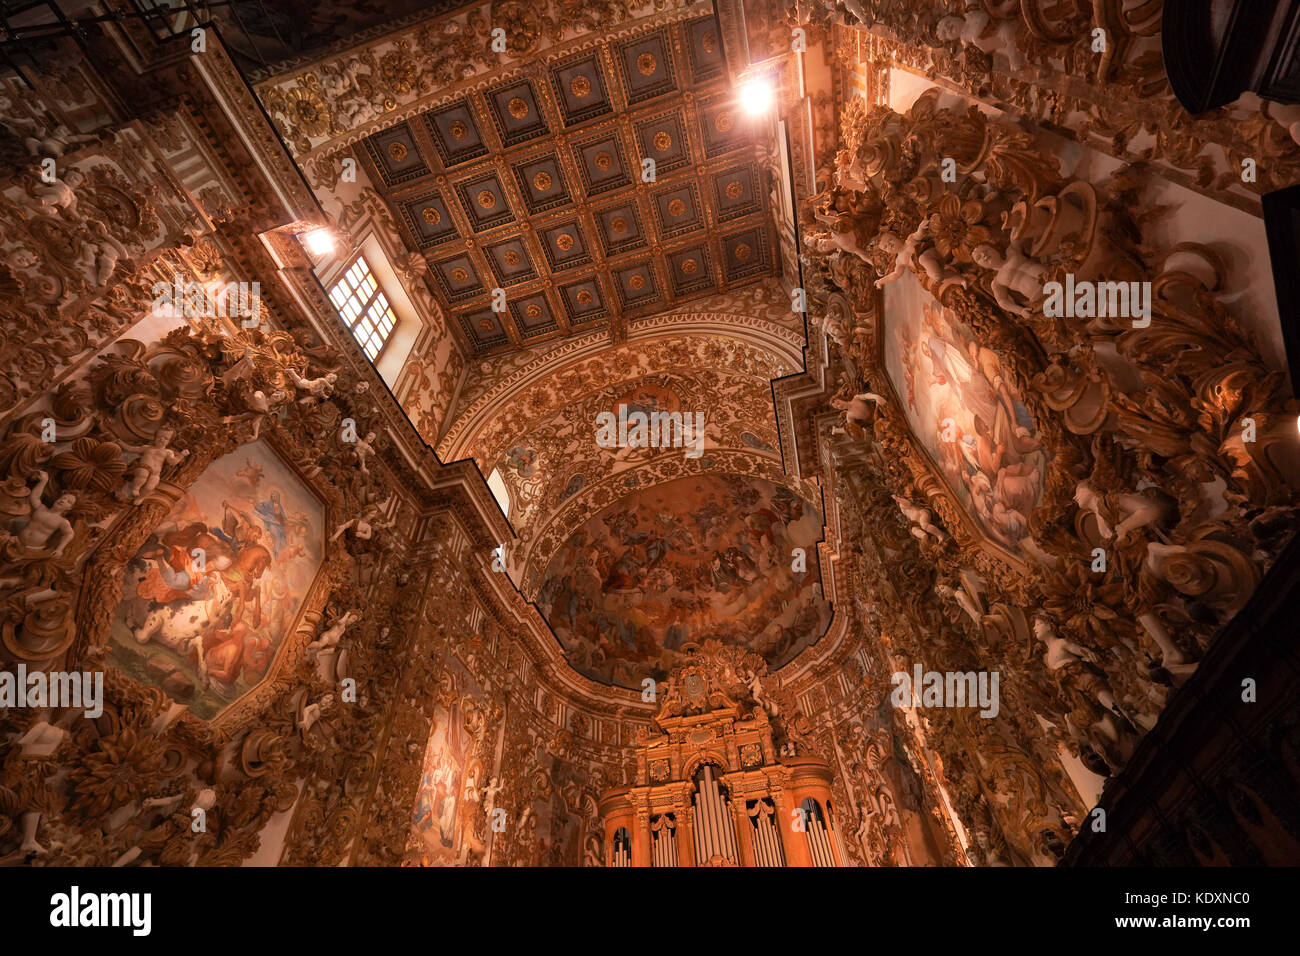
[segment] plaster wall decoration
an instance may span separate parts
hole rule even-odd
[[[693,8],[686,4],[656,15],[659,4],[630,5],[619,0],[603,0],[595,4],[556,0],[539,8],[508,0],[493,0],[436,17],[341,54],[321,58],[305,68],[258,83],[257,92],[301,163],[305,166],[313,153],[330,153],[339,145],[408,118],[446,90],[507,65],[519,65],[527,56],[622,22],[653,18],[656,23],[691,15]],[[490,46],[492,25],[500,25],[507,33],[507,53],[493,53]]]
[[[702,458],[713,448],[749,449],[776,455],[776,433],[770,421],[770,385],[766,379],[752,376],[689,370],[663,373],[617,383],[571,402],[512,441],[493,468],[501,474],[510,493],[512,526],[520,537],[516,547],[525,547],[560,505],[603,476],[617,474],[662,454]],[[595,441],[595,424],[605,412],[618,418],[620,406],[626,414],[691,414],[695,429],[678,449],[602,447]]]
[[[85,376],[56,390],[50,408],[14,419],[5,433],[7,487],[31,509],[15,517],[20,533],[6,539],[3,573],[16,601],[5,606],[4,655],[40,669],[106,666],[105,724],[83,725],[68,739],[74,774],[52,789],[38,783],[56,769],[51,763],[10,768],[5,786],[18,786],[18,804],[50,841],[35,852],[40,862],[106,864],[132,861],[234,863],[250,854],[269,815],[292,808],[299,792],[291,781],[333,760],[352,760],[373,714],[366,705],[335,710],[329,688],[342,676],[364,677],[370,664],[339,627],[307,654],[322,616],[335,625],[360,603],[355,571],[380,553],[380,538],[331,553],[313,582],[312,568],[321,565],[323,527],[328,514],[350,509],[353,494],[375,494],[364,485],[309,478],[333,470],[312,430],[341,410],[336,404],[284,402],[262,424],[260,441],[250,446],[251,422],[223,430],[219,420],[240,413],[243,389],[293,392],[291,368],[311,369],[287,333],[244,332],[236,339],[211,326],[199,332],[181,327],[151,345],[124,339],[97,357]],[[229,479],[225,497],[238,505],[265,480],[265,515],[227,512],[209,524],[178,529],[203,534],[210,561],[198,584],[229,615],[202,629],[182,624],[190,615],[170,613],[148,633],[149,643],[173,641],[182,653],[154,655],[153,666],[123,668],[112,632],[132,610],[168,611],[197,597],[180,588],[195,570],[177,541],[162,551],[169,516],[207,519],[217,475]],[[221,816],[198,844],[173,819],[147,805],[122,813],[143,790],[170,805],[203,786],[213,789]],[[274,585],[296,545],[316,557],[282,582],[300,591],[296,609]],[[157,572],[146,599],[126,568],[143,571],[142,550]],[[63,437],[52,445],[37,438],[40,422],[52,413]],[[101,832],[86,826],[116,810],[118,823]],[[136,587],[135,608],[121,607],[123,584]],[[73,712],[54,712],[46,719],[71,726]],[[42,715],[18,711],[20,731]],[[261,666],[267,677],[255,685],[246,678]],[[307,535],[300,542],[294,524],[305,517]],[[60,526],[60,515],[71,537],[54,541]],[[213,760],[218,752],[231,752],[235,763]],[[273,655],[265,637],[283,645]],[[140,646],[138,630],[124,639]]]
[[[151,300],[146,262],[179,237],[187,224],[180,214],[165,208],[158,184],[146,176],[128,175],[123,170],[140,166],[138,146],[125,136],[122,147],[85,156],[78,165],[68,165],[64,177],[46,185],[32,170],[8,182],[0,193],[0,222],[4,223],[5,281],[9,290],[3,309],[4,324],[12,333],[3,346],[7,360],[0,386],[0,409],[8,411],[54,377],[120,332],[142,312]]]
[[[680,369],[727,368],[735,374],[766,381],[778,375],[782,367],[768,349],[711,335],[696,335],[662,336],[652,341],[637,341],[578,361],[545,367],[542,375],[518,376],[510,387],[497,387],[490,395],[491,404],[483,403],[483,412],[478,411],[478,402],[465,410],[485,420],[485,425],[475,433],[473,446],[447,446],[446,455],[460,457],[469,452],[488,472],[508,446],[537,422],[552,418],[576,396],[614,387],[620,383]]]
[[[54,192],[51,210],[32,207],[26,178],[5,181],[24,190],[3,221],[3,240],[26,237],[30,223],[41,217],[119,255],[108,281],[75,280],[57,255],[31,275],[5,313],[6,374],[24,376],[5,406],[0,443],[7,516],[0,541],[0,578],[6,593],[0,624],[0,658],[6,669],[106,669],[104,714],[93,722],[70,710],[4,712],[0,736],[9,747],[0,776],[0,858],[8,865],[235,865],[242,862],[335,865],[352,860],[400,861],[410,830],[429,703],[421,692],[453,669],[485,695],[484,767],[498,745],[531,771],[513,777],[497,796],[532,837],[495,846],[484,815],[472,821],[488,853],[465,862],[577,864],[601,856],[594,804],[606,767],[618,778],[618,725],[597,715],[640,706],[635,693],[603,694],[566,667],[541,617],[473,555],[486,554],[508,531],[471,466],[439,467],[346,336],[291,236],[305,221],[288,208],[304,188],[292,164],[275,158],[276,139],[214,40],[209,60],[150,75],[160,90],[177,88],[179,73],[204,120],[193,149],[183,143],[188,123],[164,110],[142,124],[63,152],[68,164],[88,170],[89,186]],[[237,321],[149,316],[153,282],[257,277],[265,284],[260,329],[240,332]],[[145,574],[153,612],[208,596],[232,618],[192,635],[181,654],[155,653],[154,667],[119,667],[116,648],[156,648],[162,627],[143,645],[120,628],[143,598],[127,566]],[[184,205],[200,155],[223,163],[219,176],[249,208],[212,234],[213,209]],[[439,535],[463,541],[456,564],[436,563],[437,580],[409,552],[417,535]],[[426,595],[432,608],[457,607],[433,659],[418,626]],[[212,560],[199,572],[174,538],[164,555],[161,540],[189,529],[203,537]],[[343,419],[354,420],[373,451],[361,457],[338,438]],[[538,708],[525,675],[541,673],[553,691],[548,714]],[[129,273],[122,255],[81,213],[93,214],[133,255]],[[208,807],[208,832],[194,838],[188,807]],[[275,584],[296,566],[299,606]],[[325,537],[314,579],[295,547],[309,551]],[[26,742],[47,739],[63,739],[58,751],[38,758]],[[297,498],[318,508],[303,539]],[[165,600],[197,573],[199,593]],[[131,234],[117,235],[118,216],[133,215]],[[64,304],[45,301],[66,286],[76,296]],[[230,479],[215,500],[210,483],[218,473]],[[344,677],[357,680],[357,697],[340,693]],[[515,723],[499,736],[508,701]],[[123,162],[140,173],[119,183]],[[457,665],[448,664],[454,627]],[[191,698],[190,683],[212,686]]]
[[[1167,178],[1216,198],[1258,212],[1253,196],[1279,188],[1300,176],[1300,146],[1273,114],[1277,108],[1248,93],[1237,102],[1193,117],[1174,98],[1162,66],[1159,5],[1131,5],[1107,0],[1087,12],[1053,14],[1037,3],[992,14],[977,7],[949,17],[875,2],[862,5],[866,20],[834,26],[837,51],[855,63],[861,51],[872,66],[895,64],[950,85],[984,101],[1129,162],[1151,161]],[[1261,173],[1253,182],[1242,179],[1242,160],[1254,159]],[[1105,54],[1093,53],[1093,33],[1100,27],[1109,38]]]
[[[852,373],[841,394],[880,393],[863,418],[865,451],[840,465],[869,475],[862,484],[836,482],[836,499],[871,530],[881,576],[860,589],[882,611],[902,598],[883,578],[920,579],[906,618],[891,611],[887,644],[912,661],[934,653],[936,632],[954,665],[996,666],[1026,697],[1005,719],[971,724],[944,712],[924,715],[964,827],[979,838],[969,849],[981,861],[1028,862],[1055,858],[1083,804],[1075,783],[1052,754],[1058,745],[1102,778],[1117,773],[1162,707],[1170,688],[1187,677],[1218,624],[1235,613],[1287,535],[1298,486],[1293,447],[1283,444],[1281,423],[1293,421],[1295,407],[1221,298],[1222,263],[1210,248],[1185,243],[1174,257],[1141,241],[1150,220],[1133,219],[1149,179],[1145,170],[1124,167],[1100,185],[1062,176],[1056,160],[1021,129],[972,110],[940,109],[933,90],[902,115],[883,107],[852,107],[844,113],[844,142],[836,179],[814,212],[832,230],[809,239],[822,290],[848,296],[851,318],[834,351]],[[1150,281],[1151,325],[1124,317],[1044,317],[1044,282],[1063,280],[1068,272],[1078,280]],[[1002,480],[1003,492],[1021,496],[1025,511],[1002,502],[1002,528],[1021,535],[1015,556],[985,547],[998,513],[997,480],[981,481],[981,449],[1002,453],[1027,441],[1027,485]],[[947,748],[945,728],[979,737],[982,760],[1001,752],[1006,772],[977,767]],[[975,431],[974,458],[946,461],[939,424],[952,417],[957,439],[968,416]],[[1240,419],[1247,414],[1278,429],[1248,447],[1241,439]],[[957,159],[958,183],[945,189],[936,176],[941,155]],[[977,406],[1004,423],[1005,441],[973,422]],[[991,525],[974,528],[969,503],[983,497]],[[1019,776],[1033,799],[1020,805],[1006,786]],[[952,409],[921,416],[921,408],[952,399]],[[1091,570],[1095,547],[1108,557],[1106,570]],[[918,626],[931,632],[923,643],[906,636]],[[1177,573],[1163,560],[1167,554],[1187,562]],[[903,236],[913,237],[895,278]]]
[[[724,642],[753,648],[775,669],[820,637],[830,617],[828,605],[817,596],[816,542],[821,538],[821,510],[782,487],[756,481],[706,475],[672,481],[626,496],[579,527],[546,567],[537,601],[575,668],[594,679],[637,688],[645,676],[663,680],[684,643],[706,634]],[[793,572],[787,558],[798,547],[811,554],[805,573]]]
[[[630,371],[681,365],[680,351],[658,358],[658,351],[680,339],[703,356],[718,358],[720,348],[725,348],[729,367],[740,361],[750,368],[764,351],[769,353],[762,361],[769,379],[788,373],[799,365],[803,340],[802,321],[789,308],[790,299],[776,279],[770,279],[744,290],[701,300],[685,308],[631,322],[628,341],[615,352],[623,363],[635,362]],[[512,393],[537,385],[550,376],[564,372],[566,384],[581,384],[580,372],[602,387],[611,379],[606,371],[608,336],[598,332],[496,356],[487,357],[467,363],[467,377],[457,396],[456,409],[437,447],[442,460],[456,460],[466,454],[468,436],[504,406],[518,404]],[[709,338],[718,339],[724,331],[740,345],[724,342],[709,345]],[[534,392],[523,392],[531,406]]]

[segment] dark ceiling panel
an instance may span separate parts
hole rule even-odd
[[[423,120],[445,169],[477,158],[487,153],[478,124],[467,101],[461,100],[447,107],[424,114]]]
[[[530,254],[524,241],[520,238],[515,238],[484,248],[494,275],[499,286],[504,288],[536,278],[537,272],[532,263]]]
[[[451,301],[463,300],[484,292],[484,284],[480,277],[476,266],[468,254],[462,253],[451,258],[434,263],[433,272],[445,296]]]
[[[661,239],[668,239],[701,229],[706,225],[696,182],[692,178],[656,190],[651,193],[651,201],[654,212],[658,233]]]
[[[477,233],[515,220],[507,197],[495,172],[491,171],[484,175],[479,175],[457,183],[455,187],[461,202],[462,208]]]
[[[531,295],[510,301],[509,307],[521,333],[525,338],[529,338],[555,331],[558,327],[549,299],[544,291],[539,291]]]
[[[623,306],[640,306],[650,303],[661,301],[661,296],[653,267],[648,263],[642,263],[615,270],[614,278],[619,299]]]
[[[668,254],[669,273],[675,295],[679,296],[714,286],[714,279],[710,266],[710,261],[707,247],[702,243]]]
[[[758,171],[753,162],[723,170],[711,176],[719,223],[730,222],[760,210],[763,204],[764,194],[760,189]]]
[[[594,138],[573,144],[572,150],[582,179],[584,194],[590,198],[631,184],[632,178],[619,132],[616,128]]]
[[[664,27],[647,34],[626,40],[616,45],[615,58],[623,84],[626,101],[630,106],[677,91],[677,85],[668,30]]]
[[[636,136],[641,158],[654,158],[657,178],[676,169],[691,164],[691,158],[685,124],[680,109],[671,112],[654,116],[636,123]]]
[[[712,158],[742,148],[752,143],[752,124],[739,107],[733,94],[728,92],[721,95],[712,97],[700,104],[700,127],[706,158]]]
[[[570,323],[574,325],[591,322],[604,318],[610,313],[599,283],[594,276],[560,288],[561,297],[565,305]]]
[[[538,230],[538,235],[548,262],[553,271],[563,271],[590,263],[592,258],[584,238],[585,230],[576,219],[570,219],[546,228]]]
[[[403,123],[368,138],[365,142],[367,150],[380,172],[384,184],[392,187],[428,174],[431,170],[419,149],[409,124]]]
[[[642,215],[635,198],[629,197],[597,211],[595,217],[605,255],[611,257],[648,244]]]
[[[553,93],[559,106],[564,124],[568,127],[612,113],[613,106],[600,62],[600,51],[591,51],[581,56],[551,67],[550,73]]]
[[[550,131],[531,82],[524,80],[500,86],[486,94],[487,103],[503,147],[508,148],[545,136]]]
[[[725,281],[731,283],[749,276],[765,274],[770,271],[773,252],[769,240],[766,226],[756,225],[722,238],[722,250]]]
[[[432,248],[459,237],[458,230],[441,193],[437,190],[399,203],[402,216],[420,251]]]
[[[487,351],[507,343],[509,339],[501,322],[501,316],[490,308],[481,308],[459,315],[461,328],[478,352]]]
[[[709,16],[690,21],[687,25],[687,46],[690,62],[692,80],[697,84],[721,75],[725,66],[724,57],[717,22],[714,16]]]
[[[572,202],[569,189],[556,154],[548,153],[528,159],[513,166],[514,174],[530,216],[552,209],[568,205]]]

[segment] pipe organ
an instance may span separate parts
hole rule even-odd
[[[846,866],[831,790],[832,771],[825,762],[813,756],[778,757],[769,716],[761,705],[746,708],[727,695],[700,666],[688,665],[677,670],[665,685],[665,699],[655,722],[660,733],[642,733],[636,751],[636,783],[606,791],[600,802],[610,866],[674,867],[683,866]]]

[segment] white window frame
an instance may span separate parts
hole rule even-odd
[[[392,341],[400,321],[373,268],[363,253],[358,253],[340,273],[328,294],[341,320],[372,364],[377,364]]]

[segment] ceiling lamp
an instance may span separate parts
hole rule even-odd
[[[318,257],[327,255],[333,252],[336,240],[331,230],[325,226],[301,234],[299,238],[309,253]]]
[[[774,92],[771,84],[766,78],[756,78],[745,83],[740,89],[740,103],[745,112],[753,117],[766,113],[771,107],[774,99]]]

